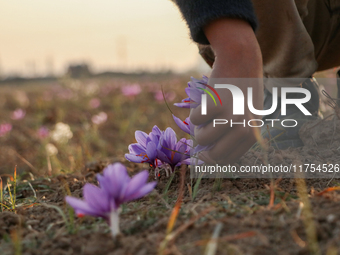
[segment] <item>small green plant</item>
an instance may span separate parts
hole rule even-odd
[[[2,213],[3,211],[3,184],[1,176],[0,178],[0,209]]]
[[[10,181],[9,183],[7,180],[7,184],[4,188],[3,186],[3,182],[1,176],[0,179],[0,203],[1,213],[6,207],[6,209],[15,211],[16,207],[16,197],[17,189],[16,184],[17,186],[17,182],[16,165],[15,168],[13,178],[11,175],[5,175],[7,176],[9,177]],[[4,192],[6,189],[7,187],[9,198],[9,199],[4,196]],[[13,190],[10,188],[13,187]],[[2,176],[6,176],[4,175],[2,175]],[[9,202],[10,206],[8,204]]]
[[[216,178],[214,182],[213,189],[214,193],[215,192],[221,191],[222,178]]]
[[[41,205],[45,206],[46,207],[55,209],[62,217],[64,221],[67,228],[69,234],[73,234],[75,233],[74,220],[74,216],[73,216],[74,213],[72,208],[68,209],[68,214],[71,215],[72,213],[72,216],[69,217],[70,220],[67,219],[66,215],[59,206],[51,205],[43,203]]]
[[[170,177],[165,188],[163,193],[163,197],[166,202],[168,202],[168,195],[167,197],[168,191],[173,180],[175,176],[175,172],[173,172]]]
[[[16,171],[16,167],[15,165],[13,180],[13,194],[11,190],[11,185],[7,185],[10,197],[12,209],[15,211],[16,207],[16,188],[17,178]]]
[[[200,183],[202,179],[204,173],[202,172],[198,178],[194,186],[193,192],[192,195],[192,201],[194,201],[198,193]]]

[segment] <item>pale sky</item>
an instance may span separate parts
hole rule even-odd
[[[90,62],[94,70],[125,69],[133,70],[140,69],[158,70],[163,68],[170,68],[179,71],[184,71],[197,65],[199,58],[195,44],[190,41],[188,29],[175,5],[169,0],[0,0],[0,69],[2,73],[21,73],[26,74],[35,70],[37,74],[45,74],[50,68],[56,73],[64,72],[68,63]]]

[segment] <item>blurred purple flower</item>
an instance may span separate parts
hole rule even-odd
[[[91,108],[95,109],[99,107],[101,103],[100,99],[96,98],[94,98],[90,100],[89,103],[90,108]]]
[[[157,147],[157,158],[163,162],[169,164],[173,172],[176,167],[184,163],[182,162],[190,157],[190,151],[193,146],[192,140],[183,138],[177,142],[177,139],[175,131],[169,127],[164,132],[159,139],[159,143]]]
[[[37,134],[40,139],[44,139],[48,137],[49,135],[49,130],[44,126],[43,126],[39,128],[37,132]]]
[[[165,99],[166,101],[170,102],[174,100],[176,95],[175,94],[174,92],[166,92],[168,93],[164,93]],[[154,96],[157,101],[160,102],[164,102],[163,92],[160,90],[158,91],[156,91]]]
[[[173,118],[175,122],[181,130],[182,130],[186,133],[191,134],[191,126],[192,126],[190,121],[190,117],[188,117],[183,121],[174,115],[173,114]]]
[[[91,119],[94,124],[99,125],[106,122],[108,117],[106,113],[105,112],[101,112],[98,114],[93,116]]]
[[[78,217],[81,217],[87,215],[104,218],[110,226],[113,237],[119,234],[119,208],[121,204],[143,197],[152,191],[156,185],[156,182],[147,183],[149,174],[147,170],[140,172],[132,178],[129,177],[126,167],[120,163],[116,163],[106,167],[103,172],[103,175],[98,174],[97,177],[100,187],[88,183],[84,185],[83,192],[84,200],[79,199],[69,196],[66,197],[66,202],[73,207]]]
[[[204,76],[203,77],[200,81],[192,77],[190,82],[188,82],[188,86],[189,87],[185,88],[185,91],[188,96],[188,98],[183,99],[181,103],[176,103],[173,105],[183,108],[195,108],[199,105],[201,104],[201,95],[205,92],[199,88],[201,88],[205,89],[206,87],[207,86],[203,85],[208,83],[208,77]]]
[[[12,124],[8,123],[3,123],[5,124],[1,124],[0,127],[0,137],[5,136],[6,134],[12,130]]]
[[[74,96],[74,92],[70,89],[63,89],[63,88],[59,90],[57,94],[58,97],[63,100],[69,100],[73,98]]]
[[[139,94],[140,94],[141,90],[141,89],[140,85],[136,83],[137,84],[127,85],[123,86],[121,89],[121,90],[123,94],[124,95],[129,97],[133,97]]]
[[[24,110],[20,108],[12,112],[11,119],[15,120],[19,120],[24,118],[26,114],[25,110]]]
[[[137,143],[131,144],[128,148],[130,153],[125,155],[126,159],[132,162],[139,163],[148,163],[152,166],[155,167],[159,166],[160,162],[156,159],[157,157],[157,147],[159,143],[159,139],[163,132],[155,125],[149,135],[147,133],[140,131],[135,131],[135,138],[137,141]]]

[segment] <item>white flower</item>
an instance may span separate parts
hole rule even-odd
[[[90,96],[98,92],[99,88],[99,85],[97,83],[93,82],[91,83],[90,83],[86,85],[82,88],[85,95]]]
[[[49,143],[47,144],[46,144],[45,148],[48,156],[58,155],[56,154],[58,154],[58,150],[53,144]]]
[[[51,139],[59,143],[67,143],[69,139],[73,138],[73,134],[71,130],[70,131],[70,126],[64,123],[60,122],[56,124],[55,128],[51,133]]]
[[[105,112],[101,112],[97,115],[94,115],[91,120],[92,120],[93,123],[97,125],[99,125],[107,121],[108,116],[107,115]]]

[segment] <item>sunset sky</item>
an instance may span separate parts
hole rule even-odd
[[[45,74],[51,71],[55,73],[63,73],[68,64],[84,62],[90,63],[95,71],[110,70],[135,70],[144,69],[153,70],[172,69],[176,71],[184,71],[197,65],[200,59],[195,45],[189,38],[189,32],[176,6],[169,0],[30,0],[0,0],[0,69],[3,74],[29,74],[34,72],[38,74]]]

